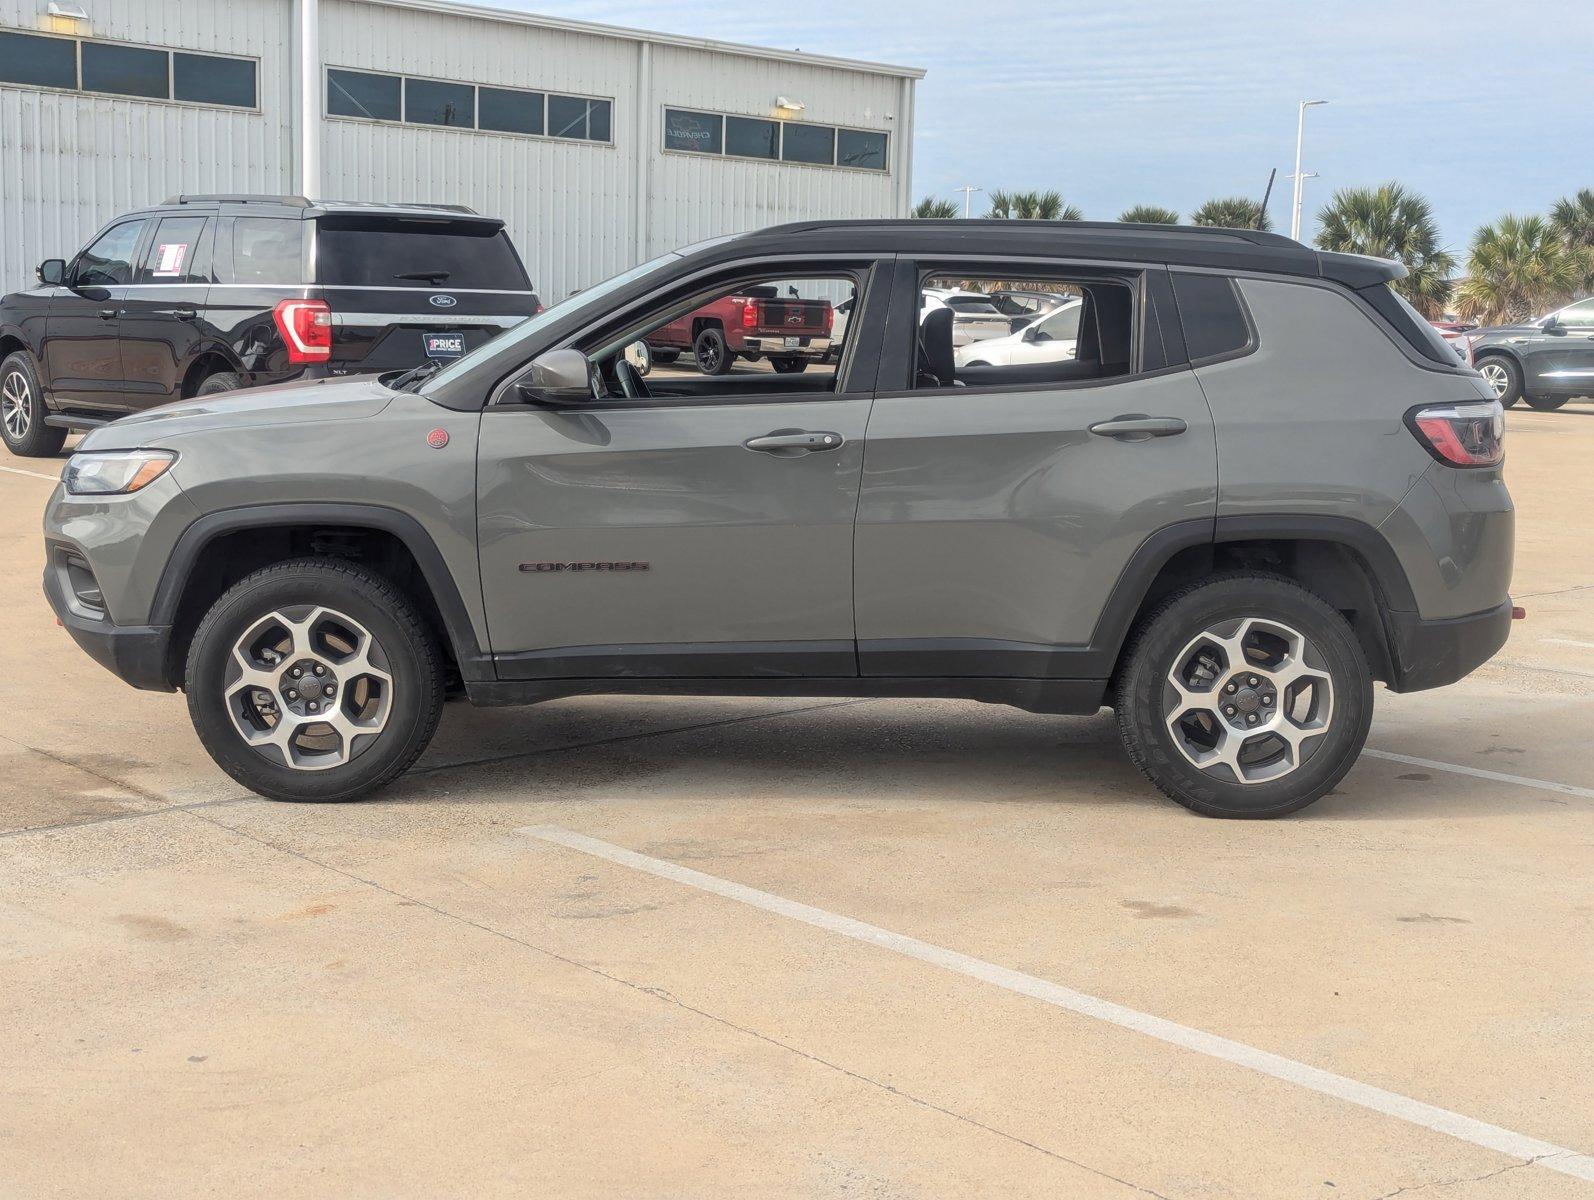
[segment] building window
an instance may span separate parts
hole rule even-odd
[[[392,122],[609,143],[612,137],[612,102],[606,99],[566,96],[448,81],[390,75],[339,68],[327,68],[327,115]]]
[[[478,88],[478,129],[529,135],[542,135],[545,129],[544,113],[545,97],[543,93],[484,87]]]
[[[402,82],[401,77],[329,68],[327,75],[327,110],[330,115],[350,116],[378,120],[397,121],[401,119]]]
[[[253,61],[217,56],[173,52],[172,72],[174,100],[250,108],[256,107],[256,65]]]
[[[665,149],[718,155],[723,152],[724,118],[719,115],[682,110],[665,109]]]
[[[548,100],[548,132],[555,137],[608,142],[610,138],[610,101],[555,95],[549,95]]]
[[[70,39],[35,36],[0,30],[0,82],[75,90],[77,86],[76,43]]]
[[[785,161],[834,165],[836,130],[832,127],[793,122],[784,124],[782,143],[782,157]]]
[[[85,91],[158,99],[170,99],[169,54],[165,52],[97,42],[84,42],[81,46],[82,86]]]
[[[773,160],[779,158],[779,124],[772,120],[768,120],[730,116],[726,118],[725,152],[729,155]]]
[[[471,85],[407,78],[404,87],[404,109],[406,122],[455,127],[475,128],[475,88]]]
[[[257,63],[251,59],[61,37],[49,37],[0,29],[0,82],[119,96],[253,109],[257,107]]]
[[[842,129],[838,131],[837,154],[838,165],[863,169],[882,171],[886,170],[886,137],[883,133]]]
[[[826,125],[668,108],[664,110],[664,147],[666,151],[839,167],[885,173],[889,170],[887,133],[842,128]]]

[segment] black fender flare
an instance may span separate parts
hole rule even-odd
[[[436,544],[417,519],[401,511],[374,504],[306,502],[252,505],[213,511],[192,522],[179,537],[165,565],[152,602],[149,624],[170,627],[175,621],[184,592],[203,550],[219,536],[242,529],[278,526],[328,525],[379,530],[392,534],[407,547],[422,572],[440,614],[463,679],[469,683],[494,681],[496,677],[491,659],[478,642],[468,609]]]
[[[1120,574],[1094,629],[1083,674],[1103,678],[1111,674],[1134,620],[1159,574],[1176,553],[1197,546],[1252,541],[1312,541],[1336,545],[1351,551],[1364,566],[1379,602],[1379,620],[1386,649],[1393,645],[1388,616],[1390,611],[1415,614],[1418,607],[1408,578],[1393,547],[1374,525],[1356,518],[1313,514],[1230,515],[1178,522],[1158,529],[1142,543]]]

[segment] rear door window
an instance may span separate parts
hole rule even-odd
[[[210,278],[209,220],[203,216],[175,216],[161,219],[146,251],[136,281],[140,284],[206,284]]]
[[[322,218],[317,229],[317,282],[324,286],[346,286],[462,290],[530,290],[527,275],[504,229],[486,222],[355,218]]]
[[[304,222],[293,219],[240,217],[233,220],[231,266],[231,278],[220,281],[255,286],[297,286],[302,282],[303,270],[302,234]]]

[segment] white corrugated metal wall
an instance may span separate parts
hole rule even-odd
[[[903,216],[909,207],[913,73],[842,66],[777,53],[739,52],[639,34],[416,0],[321,0],[316,115],[321,118],[321,198],[458,202],[505,218],[539,290],[551,301],[666,249],[710,237],[794,219]],[[179,192],[296,192],[293,157],[294,0],[187,0],[87,0],[89,37],[155,46],[248,55],[260,59],[258,113],[0,85],[0,281],[6,291],[31,282],[33,266],[45,256],[69,255],[111,216]],[[325,117],[324,69],[329,66],[612,98],[612,145]],[[888,133],[890,170],[881,172],[715,158],[662,150],[665,107],[771,117],[777,95],[802,101],[801,120]],[[50,30],[43,0],[0,0],[0,27]]]
[[[7,291],[32,284],[34,268],[42,258],[72,255],[98,227],[119,213],[184,191],[285,192],[290,190],[291,21],[288,0],[228,0],[224,3],[160,0],[87,0],[90,23],[50,25],[43,0],[0,0],[0,25],[15,29],[78,33],[83,36],[167,48],[222,52],[259,58],[259,112],[43,90],[13,85],[0,86],[0,285]]]

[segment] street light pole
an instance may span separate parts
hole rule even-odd
[[[971,216],[971,204],[972,194],[979,192],[984,192],[982,188],[975,187],[971,185],[960,187],[951,190],[962,191],[965,195],[965,201],[964,218],[967,219]]]
[[[1307,107],[1326,105],[1328,100],[1304,100],[1299,102],[1297,140],[1295,163],[1291,234],[1293,240],[1299,240],[1304,186],[1302,167],[1304,124],[1304,114]]]

